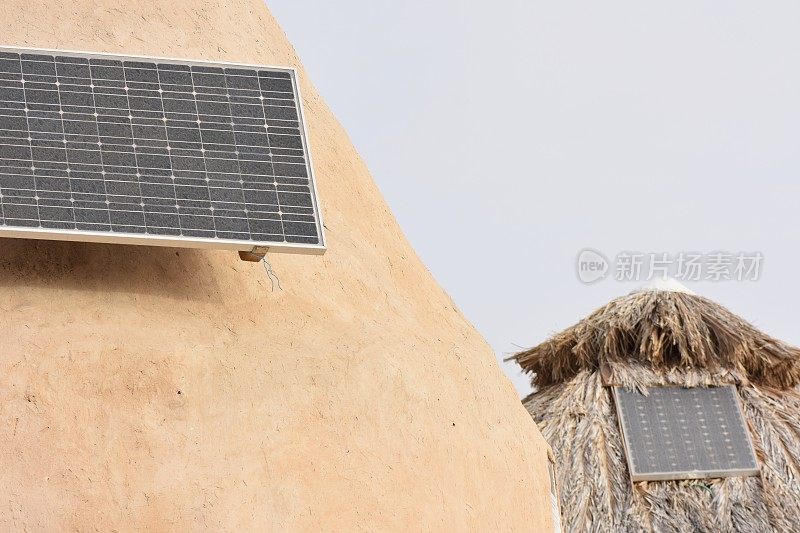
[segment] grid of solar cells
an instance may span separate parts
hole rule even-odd
[[[0,222],[7,227],[56,229],[275,243],[320,244],[318,223],[293,78],[288,71],[131,60],[108,57],[61,55],[0,51]]]
[[[633,480],[678,479],[756,474],[758,469],[748,433],[739,406],[735,388],[731,386],[705,388],[655,387],[648,389],[648,396],[621,388],[614,388],[629,461],[629,468]]]

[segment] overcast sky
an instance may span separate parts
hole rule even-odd
[[[314,82],[349,133],[414,247],[445,289],[494,348],[499,359],[523,346],[536,345],[610,300],[644,283],[614,280],[624,251],[678,254],[682,252],[760,252],[764,256],[757,281],[685,282],[692,290],[719,301],[769,333],[800,344],[797,322],[800,210],[800,4],[794,2],[676,2],[406,1],[402,2],[271,0],[268,4],[295,45]],[[603,253],[610,262],[608,277],[586,286],[576,276],[576,255],[587,246]],[[521,395],[529,391],[528,380],[514,364],[502,364]],[[646,257],[641,277],[649,276]]]

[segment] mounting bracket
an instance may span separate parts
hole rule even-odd
[[[239,251],[239,256],[242,261],[255,262],[259,262],[264,259],[265,255],[268,251],[270,247],[262,246],[255,246],[252,250],[248,251]]]

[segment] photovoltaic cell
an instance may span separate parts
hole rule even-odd
[[[294,70],[61,52],[27,51],[0,47],[0,236],[207,246],[245,250],[256,247],[324,249],[324,245]]]
[[[735,386],[701,388],[659,387],[648,388],[648,396],[618,387],[613,389],[627,454],[632,481],[741,476],[756,474],[758,469],[750,438],[741,412]]]

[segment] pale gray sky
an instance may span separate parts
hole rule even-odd
[[[795,2],[551,2],[531,1],[473,2],[446,0],[423,2],[272,0],[267,3],[294,43],[313,80],[349,133],[410,240],[432,272],[501,357],[520,346],[534,345],[639,284],[606,279],[588,287],[577,281],[575,255],[586,246],[598,249],[611,258],[621,251],[662,252],[760,251],[765,255],[760,281],[686,283],[692,290],[723,303],[769,333],[800,344],[797,320],[800,209],[800,5]],[[529,390],[528,381],[512,363],[502,365],[522,395]]]

